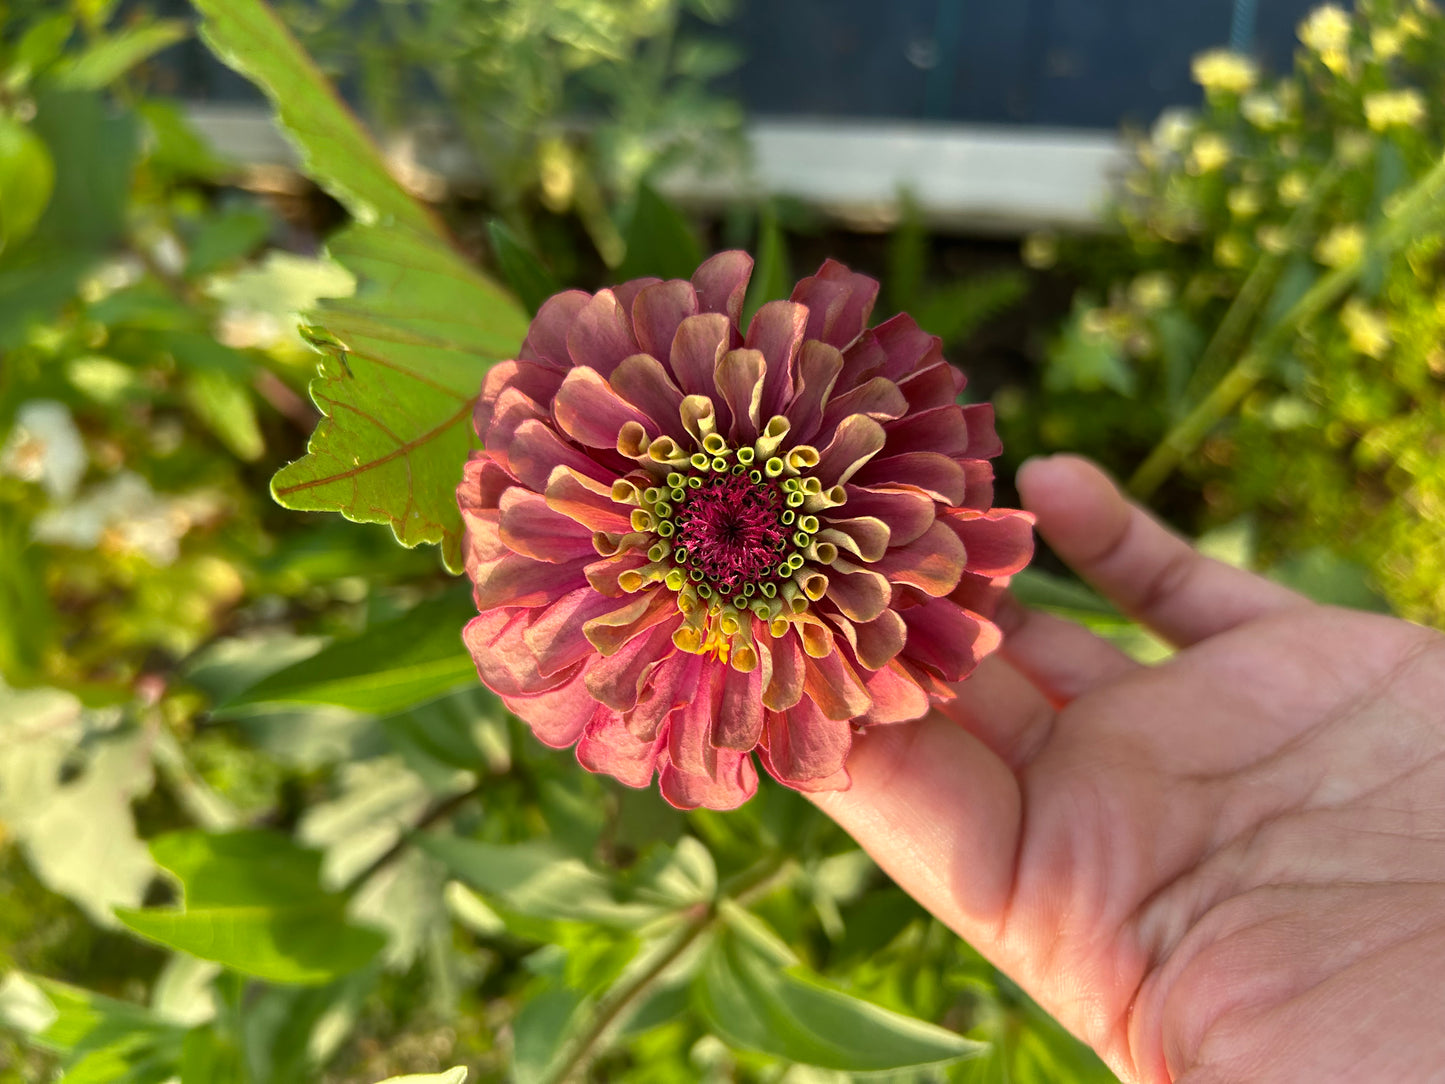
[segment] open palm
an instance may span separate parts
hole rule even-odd
[[[850,758],[851,790],[815,797],[915,897],[1016,979],[1130,1082],[1445,1081],[1445,637],[1399,620],[1317,606],[1277,585],[1202,557],[1124,499],[1096,467],[1061,456],[1029,465],[1019,478],[1024,498],[1054,550],[1125,610],[1183,649],[1163,665],[1144,668],[1070,622],[1013,608],[1003,615],[1005,650],[962,685],[958,700],[923,723],[869,732]]]

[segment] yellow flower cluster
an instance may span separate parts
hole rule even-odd
[[[1251,90],[1257,83],[1259,73],[1257,64],[1247,56],[1224,49],[1217,49],[1196,56],[1192,63],[1193,79],[1208,92],[1215,92],[1239,95]]]
[[[1190,151],[1188,166],[1190,173],[1197,175],[1207,174],[1222,168],[1231,160],[1232,152],[1229,144],[1226,139],[1215,133],[1204,133],[1195,139]]]
[[[1278,195],[1281,203],[1288,207],[1294,207],[1303,203],[1309,194],[1310,187],[1308,179],[1302,172],[1291,172],[1284,175],[1280,180],[1278,186]]]
[[[1269,131],[1280,126],[1286,120],[1286,112],[1283,104],[1276,96],[1261,92],[1247,95],[1241,103],[1241,111],[1248,122],[1260,130]]]
[[[1348,52],[1353,30],[1352,21],[1348,13],[1336,5],[1329,4],[1315,10],[1301,25],[1298,32],[1301,42],[1317,54],[1328,69],[1338,75],[1344,74],[1349,64]]]
[[[1327,267],[1340,268],[1356,263],[1363,255],[1366,240],[1363,228],[1357,224],[1348,224],[1334,227],[1319,241],[1314,252],[1316,259]]]
[[[1378,92],[1367,95],[1364,101],[1365,116],[1370,128],[1382,132],[1393,127],[1407,127],[1419,125],[1425,118],[1427,108],[1420,92],[1412,89]]]
[[[1393,344],[1386,318],[1356,298],[1351,298],[1342,308],[1340,315],[1341,326],[1345,329],[1350,346],[1361,354],[1377,359],[1384,358]]]

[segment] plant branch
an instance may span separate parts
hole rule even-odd
[[[596,1057],[611,1028],[647,995],[678,959],[721,920],[717,901],[697,907],[694,915],[647,967],[630,980],[611,989],[599,1002],[585,1030],[565,1047],[566,1052],[553,1069],[540,1078],[538,1084],[572,1084]],[[739,876],[720,896],[742,904],[765,894],[793,874],[792,864],[773,854]]]
[[[358,888],[397,858],[410,846],[412,836],[428,828],[455,812],[464,804],[480,794],[486,785],[486,781],[482,781],[470,788],[437,803],[424,813],[414,826],[348,882],[344,889],[349,892]]]
[[[1172,428],[1139,467],[1127,485],[1135,499],[1147,500],[1220,421],[1227,417],[1269,371],[1277,355],[1299,331],[1343,298],[1353,287],[1367,265],[1375,257],[1392,251],[1427,224],[1430,217],[1440,211],[1439,203],[1445,191],[1445,159],[1440,160],[1399,202],[1376,229],[1359,258],[1319,279],[1280,319],[1268,328],[1189,414]]]

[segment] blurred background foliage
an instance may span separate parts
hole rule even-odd
[[[327,193],[219,159],[176,102],[157,94],[155,57],[195,28],[105,0],[15,0],[0,15],[0,961],[0,1081],[369,1082],[405,1072],[478,1080],[842,1082],[868,1070],[902,1081],[1108,1081],[1109,1073],[989,964],[920,910],[801,796],[769,784],[740,812],[682,814],[542,748],[478,685],[456,635],[471,603],[434,556],[328,514],[281,509],[265,492],[272,474],[304,453],[319,416],[306,395],[326,333],[297,331],[298,312],[387,318],[368,279],[403,250],[385,222],[335,228],[370,198],[363,163],[312,152],[308,169]],[[995,403],[1006,440],[1005,478],[1026,454],[1068,448],[1101,458],[1213,555],[1272,574],[1322,599],[1445,625],[1445,441],[1442,271],[1445,19],[1419,0],[1364,0],[1356,13],[1326,6],[1304,23],[1295,70],[1273,79],[1246,57],[1218,51],[1195,62],[1205,104],[1134,137],[1134,163],[1106,232],[1009,244],[933,235],[904,196],[890,234],[853,234],[794,200],[751,200],[709,217],[685,216],[651,186],[665,169],[739,160],[741,116],[710,84],[737,63],[722,0],[289,0],[276,8],[386,139],[459,138],[475,171],[458,192],[402,167],[400,180],[435,206],[482,272],[455,288],[514,323],[556,289],[646,274],[685,275],[712,248],[746,246],[758,256],[749,312],[831,254],[883,280],[881,312],[911,311]],[[1154,659],[1166,650],[1043,557],[1016,592]],[[211,44],[284,74],[301,63],[261,30],[243,42],[249,0],[212,19]],[[302,119],[331,115],[300,79],[286,102]],[[336,432],[310,449],[349,448]]]

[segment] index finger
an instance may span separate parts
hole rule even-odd
[[[1310,604],[1303,596],[1253,574],[1206,557],[1135,504],[1130,503],[1099,467],[1079,457],[1063,455],[1028,462],[1019,470],[1018,483],[1024,506],[1036,515],[1038,531],[1059,556],[1123,610],[1178,646],[1187,646],[1274,611]]]

